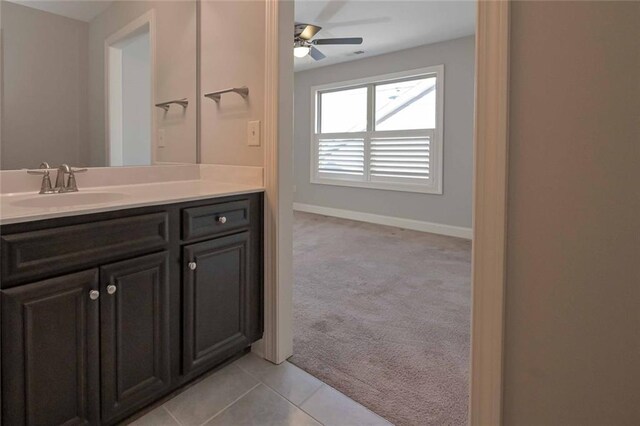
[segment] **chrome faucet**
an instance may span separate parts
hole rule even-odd
[[[54,188],[56,192],[68,192],[64,190],[67,186],[67,184],[65,184],[65,175],[70,173],[71,169],[70,168],[67,164],[63,164],[58,167],[57,177],[56,178],[55,188]]]
[[[55,169],[51,168],[47,162],[42,162],[38,170],[27,170],[27,173],[32,174],[40,174],[44,176],[41,185],[40,194],[62,193],[71,192],[77,192],[78,190],[75,173],[86,172],[86,168],[79,169],[73,168],[65,164],[60,165],[57,170],[57,174],[55,187],[52,187],[50,177],[50,172]],[[65,180],[66,175],[68,175],[68,179]]]
[[[75,177],[75,173],[87,172],[87,168],[78,169],[70,167],[66,164],[63,164],[58,167],[58,171],[56,180],[56,184],[54,190],[59,193],[73,192],[77,192],[78,189]],[[65,184],[65,176],[68,175],[68,178]]]

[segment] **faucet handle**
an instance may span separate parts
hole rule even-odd
[[[85,172],[89,169],[85,168],[70,168],[69,172],[69,176],[65,191],[68,192],[76,192],[78,191],[77,184],[75,177],[75,173],[80,173]]]
[[[39,169],[28,169],[27,172],[28,174],[37,175],[48,175],[50,171],[56,170],[55,169],[51,168],[47,162],[42,162],[39,167]]]
[[[43,163],[40,165],[40,169],[34,170],[27,170],[27,174],[39,175],[43,176],[41,184],[40,194],[48,194],[56,192],[52,187],[50,176],[50,171],[55,169],[51,169],[47,163]]]
[[[55,191],[52,187],[52,185],[50,177],[48,171],[44,174],[43,179],[41,185],[40,194],[45,194],[54,193]]]

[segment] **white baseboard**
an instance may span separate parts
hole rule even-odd
[[[293,210],[352,220],[377,224],[443,235],[467,239],[472,239],[472,229],[470,228],[447,225],[423,221],[373,214],[348,210],[332,208],[293,202]]]

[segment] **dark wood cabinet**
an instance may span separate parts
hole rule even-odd
[[[100,268],[101,291],[100,310],[102,420],[107,422],[134,408],[139,408],[164,393],[170,384],[169,343],[169,304],[168,253],[163,252],[112,264]]]
[[[2,250],[2,285],[12,285],[69,272],[75,269],[87,269],[127,257],[144,254],[167,247],[168,241],[168,216],[166,212],[151,213],[63,226],[55,226],[37,230],[27,226],[20,227],[26,231],[0,235],[0,242]]]
[[[184,324],[183,337],[183,368],[185,374],[196,374],[200,371],[223,360],[249,344],[250,319],[248,315],[249,307],[247,299],[251,289],[251,265],[248,231],[191,245],[184,246],[183,299]]]
[[[1,424],[5,426],[60,425],[114,425],[244,351],[263,334],[263,302],[262,193],[235,196],[1,226],[0,305],[1,309]]]
[[[2,425],[75,425],[99,423],[99,374],[98,333],[99,299],[91,300],[90,293],[98,291],[98,269],[93,269],[2,291]]]

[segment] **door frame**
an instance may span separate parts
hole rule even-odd
[[[502,420],[503,381],[504,300],[506,255],[508,120],[509,56],[509,20],[510,0],[477,0],[474,153],[474,173],[472,279],[471,363],[469,421],[470,425],[500,425]],[[293,180],[291,167],[293,107],[293,84],[290,76],[293,71],[290,29],[294,21],[292,0],[265,0],[265,127],[264,132],[265,154],[265,331],[262,343],[256,351],[274,363],[281,363],[292,355],[292,297],[293,277],[291,260],[292,246],[292,214]]]
[[[291,31],[294,21],[294,0],[265,0],[265,109],[263,137],[264,145],[264,183],[265,191],[264,226],[264,249],[265,254],[264,277],[265,312],[264,317],[264,337],[254,350],[260,355],[278,365],[292,355],[293,345],[292,313],[293,309],[292,291],[293,287],[292,257],[293,245],[293,171],[291,157],[293,146],[293,78],[293,56],[291,52],[292,35]]]
[[[151,80],[151,98],[150,102],[151,114],[151,156],[150,160],[152,165],[156,164],[157,140],[156,134],[157,124],[157,115],[154,109],[155,101],[156,71],[156,18],[154,9],[150,9],[105,39],[104,44],[104,91],[105,121],[104,125],[105,137],[105,158],[107,166],[111,166],[111,114],[110,110],[112,107],[122,109],[122,90],[121,83],[122,51],[112,46],[140,32],[147,26],[149,31]],[[120,78],[115,88],[112,84],[112,76],[117,68],[121,69],[119,73]],[[109,94],[113,89],[119,95],[113,103]],[[122,139],[122,123],[118,123],[118,131]]]
[[[476,45],[476,86],[474,140],[474,172],[472,278],[471,361],[470,399],[469,424],[474,425],[502,425],[503,380],[504,300],[506,276],[507,183],[508,175],[508,135],[510,0],[491,1],[479,0],[477,10]]]

